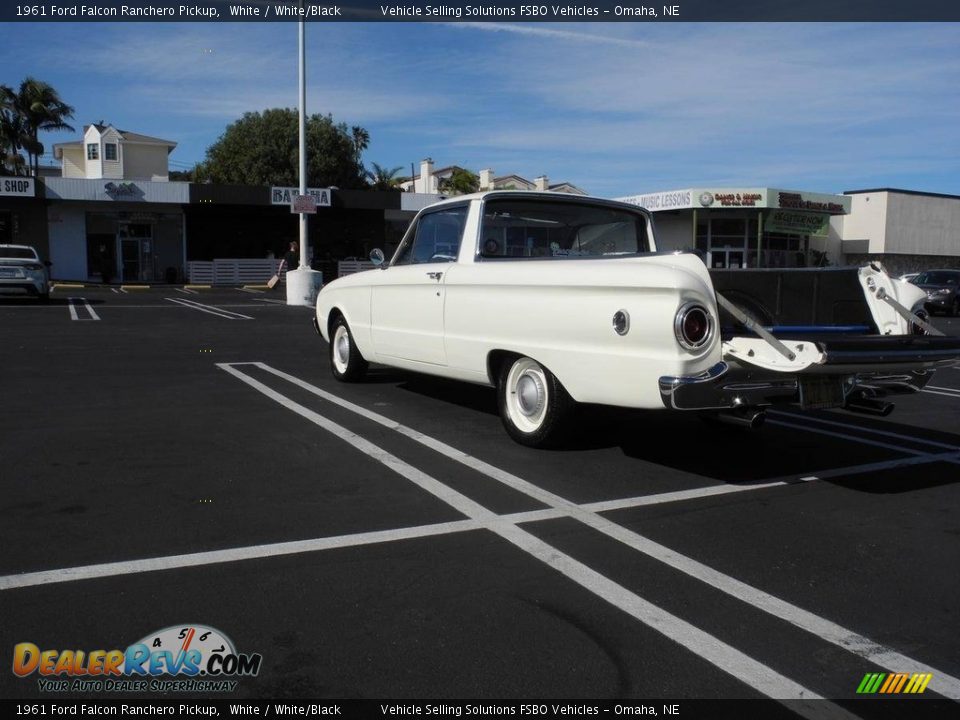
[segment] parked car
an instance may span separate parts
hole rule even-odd
[[[47,264],[41,262],[39,256],[33,247],[21,245],[0,244],[0,291],[13,289],[23,291],[38,298],[44,302],[49,299],[50,287],[49,272]]]
[[[926,295],[916,286],[892,280],[877,264],[858,268],[709,271],[696,254],[657,251],[652,217],[640,207],[583,196],[512,191],[483,193],[447,199],[418,212],[389,264],[377,250],[370,257],[380,268],[332,281],[318,294],[314,325],[329,345],[331,370],[338,381],[361,381],[370,362],[496,387],[501,420],[512,439],[529,446],[555,445],[569,426],[571,408],[578,402],[640,408],[717,411],[723,420],[756,427],[766,406],[790,402],[808,410],[835,406],[886,415],[894,406],[880,398],[888,393],[918,391],[931,377],[933,368],[960,361],[960,338],[944,338],[913,311],[921,309]]]
[[[931,313],[940,312],[954,316],[960,316],[960,274],[960,270],[946,270],[930,270],[918,274],[911,282],[926,292],[927,298],[925,305],[927,310]]]

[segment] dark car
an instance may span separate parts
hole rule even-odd
[[[930,270],[921,273],[910,281],[927,292],[925,307],[929,313],[942,312],[955,316],[960,316],[960,296],[958,292],[960,288],[960,270]]]

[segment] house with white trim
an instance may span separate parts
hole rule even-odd
[[[177,147],[175,142],[115,128],[101,123],[85,126],[82,141],[54,144],[54,157],[61,162],[61,176],[67,178],[132,180],[164,182],[169,180],[168,156]]]
[[[562,192],[571,194],[586,195],[585,191],[568,182],[551,184],[545,175],[538,177],[532,181],[515,174],[495,176],[493,169],[484,169],[479,172],[479,190],[517,190]],[[401,182],[399,187],[406,192],[427,193],[439,193],[440,183],[453,175],[455,171],[464,169],[454,165],[434,169],[434,162],[430,157],[421,161],[420,174]]]

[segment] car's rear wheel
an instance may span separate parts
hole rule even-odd
[[[563,439],[574,402],[558,380],[550,371],[529,357],[517,357],[501,364],[498,382],[498,405],[502,421],[507,432],[516,442],[531,447],[548,447],[556,445]]]
[[[357,348],[347,322],[342,316],[338,316],[332,326],[330,346],[330,361],[332,373],[336,379],[345,382],[353,382],[362,379],[368,369],[368,364]]]

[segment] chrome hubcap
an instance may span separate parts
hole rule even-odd
[[[521,413],[528,417],[535,415],[543,405],[544,396],[543,387],[538,378],[529,374],[525,374],[518,380],[517,387],[517,399]]]
[[[338,334],[335,346],[337,359],[340,364],[344,366],[349,362],[349,338],[346,333],[341,330]]]

